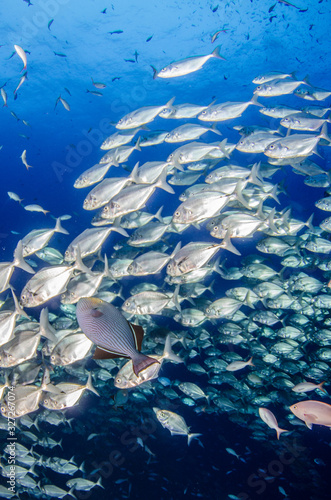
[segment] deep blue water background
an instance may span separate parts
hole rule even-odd
[[[22,0],[2,0],[0,6],[0,50],[1,72],[0,81],[8,95],[8,108],[2,107],[0,114],[0,163],[1,167],[0,204],[1,261],[10,261],[18,240],[32,229],[54,226],[51,217],[24,211],[21,206],[8,198],[7,191],[14,191],[27,203],[39,203],[53,215],[72,214],[72,219],[63,223],[70,233],[69,237],[56,234],[50,245],[64,251],[72,239],[90,225],[92,214],[81,209],[87,190],[75,190],[72,185],[80,173],[98,162],[102,154],[99,148],[100,142],[115,129],[108,125],[139,106],[164,104],[176,95],[175,104],[187,102],[206,105],[215,99],[219,102],[250,100],[255,86],[251,82],[258,74],[274,70],[286,72],[296,71],[299,79],[308,74],[313,85],[331,90],[329,36],[330,2],[294,0],[298,8],[268,1],[215,2],[183,1],[152,2],[91,0],[35,0],[30,7]],[[184,438],[172,438],[160,425],[146,443],[157,456],[146,466],[146,454],[140,449],[131,453],[121,440],[122,431],[105,427],[105,422],[98,417],[107,401],[104,394],[102,404],[91,395],[66,414],[78,420],[78,426],[90,428],[92,418],[97,421],[94,432],[103,432],[107,436],[89,451],[89,442],[77,442],[77,436],[58,429],[55,438],[63,437],[63,452],[49,453],[68,458],[74,453],[78,463],[85,459],[90,471],[93,463],[107,461],[111,450],[119,450],[125,458],[123,465],[102,481],[107,490],[94,489],[91,498],[122,498],[119,486],[111,482],[128,477],[132,485],[131,498],[200,498],[223,500],[230,494],[246,493],[247,498],[284,499],[277,487],[282,486],[292,499],[328,499],[330,440],[328,428],[317,428],[300,436],[306,450],[259,494],[259,486],[249,483],[249,477],[260,468],[268,468],[282,448],[275,449],[264,442],[250,440],[250,430],[231,423],[225,414],[196,414],[189,408],[181,407],[181,413],[190,423],[192,430],[203,434],[203,448],[196,441],[188,448]],[[294,175],[290,167],[285,167],[272,181],[285,180],[287,195],[282,195],[282,206],[292,206],[294,215],[305,221],[314,210],[314,202],[323,196],[324,190],[305,187],[302,176]],[[151,65],[159,69],[173,61],[193,55],[209,54],[219,42],[225,61],[209,60],[201,71],[177,79],[153,81]],[[277,127],[279,122],[260,115],[256,106],[250,106],[241,118],[220,124],[219,128],[230,142],[238,142],[239,134],[231,128],[237,124]],[[163,160],[174,147],[170,145],[161,145],[133,153],[128,163],[132,167],[136,161]],[[21,76],[22,63],[16,54],[11,58],[14,43],[28,51],[28,79],[19,90],[17,101],[12,98]],[[300,107],[312,104],[292,95],[269,99],[258,98],[267,105],[274,103]],[[168,365],[166,376],[182,380],[196,380],[182,368]],[[245,165],[264,158],[234,152],[230,160]],[[173,128],[181,123],[158,118],[150,125],[152,130]],[[151,213],[170,198],[159,191],[147,206]],[[107,85],[101,98],[85,91],[94,89],[90,77]],[[330,152],[325,146],[322,150],[323,158],[312,158],[327,171],[330,167]],[[224,451],[227,445],[248,457],[245,464]],[[59,486],[64,487],[63,478],[47,469],[47,477]],[[227,29],[212,46],[209,36],[222,27]],[[34,167],[27,172],[19,157],[26,148],[28,163]],[[54,108],[59,94],[71,105],[71,112],[66,111],[60,103]],[[171,215],[178,204],[177,197],[173,197],[173,206],[166,205],[163,215]],[[18,271],[13,282],[19,288],[26,278]],[[236,244],[241,251],[253,248],[252,241]],[[127,175],[124,170],[113,167],[109,175]],[[103,249],[109,253],[116,238],[112,236]],[[321,457],[328,466],[318,466],[313,461]],[[202,138],[207,142],[218,139],[209,134]],[[127,62],[123,59],[135,59],[135,50],[138,54],[138,62]],[[125,408],[117,413],[126,421]],[[183,235],[183,241],[190,239],[190,231]],[[228,262],[240,262],[228,254]],[[317,213],[314,224],[324,217]],[[11,110],[19,117],[19,122],[10,114]],[[121,34],[108,34],[117,30],[124,30]],[[23,125],[22,119],[29,121],[30,126]],[[67,56],[55,56],[54,51]]]

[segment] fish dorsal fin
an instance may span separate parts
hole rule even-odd
[[[142,342],[144,334],[144,331],[142,327],[138,325],[135,325],[129,322],[128,323],[131,329],[135,342],[135,346],[138,351],[141,351]]]
[[[99,347],[97,346],[94,353],[93,358],[94,359],[110,359],[122,357],[128,358],[128,356],[125,356],[121,354],[117,354]]]

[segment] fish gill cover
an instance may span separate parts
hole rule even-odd
[[[330,107],[331,97],[329,34],[330,4],[327,0],[309,1],[154,2],[87,0],[5,0],[0,3],[1,25],[1,187],[0,340],[1,392],[1,498],[154,499],[324,499],[329,498],[331,316],[330,271]],[[81,322],[75,306],[83,296],[89,316]],[[117,317],[130,323],[121,330],[109,302],[116,306]]]

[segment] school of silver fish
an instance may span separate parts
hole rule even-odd
[[[78,432],[91,442],[99,435],[87,433],[66,412],[81,403],[83,397],[98,426],[108,433],[103,422],[103,412],[114,433],[127,427],[115,411],[119,406],[127,409],[126,420],[132,424],[147,416],[165,428],[162,439],[175,435],[186,436],[188,443],[203,444],[203,434],[192,432],[182,415],[185,406],[197,414],[225,414],[229,420],[242,427],[256,440],[282,439],[282,433],[303,433],[314,425],[331,426],[331,407],[328,396],[331,355],[331,241],[331,217],[314,226],[314,212],[304,219],[294,215],[283,187],[273,180],[281,170],[296,173],[298,185],[325,189],[325,196],[316,202],[316,211],[331,212],[330,175],[311,158],[331,146],[326,115],[331,109],[319,103],[322,98],[307,79],[298,80],[291,74],[272,72],[255,78],[251,99],[241,102],[213,102],[207,106],[170,101],[136,109],[119,120],[112,135],[104,139],[99,163],[84,170],[73,186],[86,192],[83,209],[93,213],[91,226],[72,236],[63,226],[68,216],[58,216],[53,227],[37,228],[18,241],[12,262],[0,262],[0,290],[4,297],[0,311],[1,429],[6,429],[7,417],[13,416],[27,445],[18,445],[18,490],[38,497],[39,492],[57,498],[102,486],[102,482],[84,479],[85,464],[76,464],[73,457],[48,457],[47,450],[62,444],[48,436],[49,426],[63,425],[67,432]],[[210,58],[222,59],[217,48],[209,55],[180,61],[154,73],[154,77],[169,78],[198,70]],[[230,120],[241,117],[249,106],[264,116],[266,126],[235,126],[237,143],[230,143],[226,136]],[[70,476],[67,491],[49,483],[41,487],[34,477],[36,466]],[[19,300],[10,284],[15,267],[28,273]],[[291,108],[281,104],[281,96],[289,94],[314,102],[311,106]],[[48,245],[56,232],[68,243],[64,254]],[[181,379],[167,378],[168,361],[180,366]],[[150,147],[150,161],[139,163],[139,151]],[[168,153],[160,161],[156,146],[168,144]],[[48,300],[58,298],[58,311],[48,312]],[[112,251],[107,256],[102,246],[116,238]],[[153,460],[154,453],[146,446],[146,460]],[[26,67],[25,52],[14,46]],[[19,195],[8,191],[9,198],[21,203]],[[32,448],[38,442],[46,452],[38,453]],[[36,204],[24,209],[47,212]],[[267,97],[280,99],[268,108]],[[41,306],[40,319],[30,309]],[[16,393],[14,410],[9,395]],[[157,131],[146,130],[156,121]],[[227,447],[228,453],[238,457],[237,452]],[[25,150],[21,158],[28,169]]]

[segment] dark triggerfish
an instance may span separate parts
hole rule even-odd
[[[97,345],[93,358],[96,359],[105,359],[117,357],[124,357],[132,359],[134,372],[137,376],[143,370],[150,365],[159,361],[140,353],[141,345],[144,332],[142,327],[129,323],[119,310],[111,304],[95,297],[87,298],[83,297],[78,301],[76,311],[77,320],[80,327],[83,332],[91,341]]]

